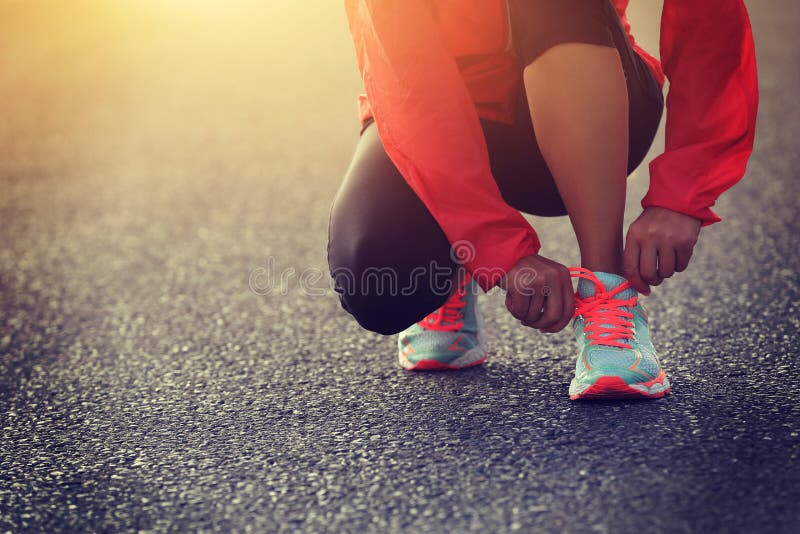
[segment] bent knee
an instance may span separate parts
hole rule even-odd
[[[352,315],[359,325],[367,330],[385,335],[396,334],[421,319],[441,305],[438,301],[432,300],[419,292],[408,294],[389,283],[382,285],[366,271],[358,272],[340,269],[332,271],[335,290],[338,294],[342,308]]]
[[[375,299],[358,296],[352,296],[340,295],[340,301],[343,308],[352,315],[361,327],[369,331],[384,335],[391,335],[399,333],[415,322],[397,309],[384,305]]]
[[[414,270],[406,267],[380,267],[356,253],[358,248],[350,251],[333,251],[330,258],[330,271],[333,281],[334,289],[338,293],[342,307],[365,329],[385,335],[395,334],[420,320],[443,304],[449,294],[445,291],[437,292],[428,284],[414,278]]]

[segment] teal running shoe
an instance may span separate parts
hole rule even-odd
[[[399,334],[398,345],[398,354],[400,365],[407,370],[455,370],[479,365],[485,362],[487,355],[485,347],[483,322],[477,307],[478,285],[467,275],[460,285],[443,306]]]
[[[659,398],[670,392],[670,385],[660,364],[649,335],[648,318],[636,292],[623,277],[613,274],[591,271],[581,268],[570,268],[571,275],[579,279],[576,300],[576,310],[573,325],[579,348],[575,376],[570,385],[569,392],[571,400],[586,399]]]

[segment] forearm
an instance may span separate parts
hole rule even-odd
[[[651,181],[649,192],[642,202],[643,207],[659,206],[699,219],[706,225],[721,220],[711,209],[718,197],[742,178],[753,147],[758,100],[758,86],[753,37],[747,12],[742,0],[707,0],[703,2],[684,0],[666,0],[662,17],[661,52],[664,70],[671,83],[667,101],[666,145],[664,154],[655,159],[650,166]]]

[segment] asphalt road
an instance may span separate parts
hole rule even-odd
[[[646,299],[654,319],[654,337],[674,387],[672,396],[655,402],[571,403],[566,394],[573,364],[570,332],[544,337],[521,327],[504,311],[499,292],[480,300],[488,320],[491,360],[484,368],[453,374],[408,374],[395,367],[394,340],[363,331],[339,309],[324,277],[327,211],[357,139],[354,99],[359,83],[340,3],[334,2],[161,2],[0,2],[0,387],[0,531],[303,531],[800,532],[800,445],[798,232],[800,44],[800,5],[794,0],[749,3],[757,40],[762,96],[756,151],[745,179],[717,204],[724,222],[704,230],[692,267]],[[547,254],[568,263],[576,260],[574,240],[566,220],[535,220]],[[658,17],[642,2],[633,14],[638,37],[653,51]],[[269,291],[251,291],[249,279],[268,268],[285,276]],[[643,171],[631,180],[629,221],[648,183]]]

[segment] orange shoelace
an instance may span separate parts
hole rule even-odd
[[[591,345],[599,345],[630,349],[631,345],[624,341],[634,339],[633,313],[624,308],[633,308],[638,300],[636,296],[624,300],[613,298],[630,287],[628,280],[608,292],[604,285],[595,275],[592,271],[578,267],[571,267],[570,272],[572,277],[591,281],[595,288],[595,295],[582,299],[576,291],[575,296],[575,317],[582,316],[585,323],[584,331]]]
[[[429,330],[450,331],[457,331],[462,329],[464,325],[463,309],[466,305],[466,287],[469,283],[471,278],[468,273],[461,282],[455,292],[453,292],[444,305],[417,323],[424,328]]]

